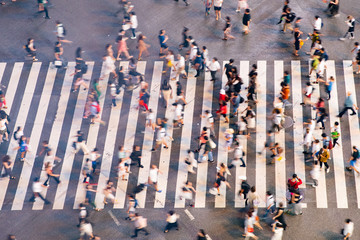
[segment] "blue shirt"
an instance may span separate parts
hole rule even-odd
[[[163,43],[165,39],[165,35],[159,35],[158,37],[161,45],[162,43],[163,45]]]
[[[351,95],[347,97],[345,101],[345,107],[353,107],[354,103],[352,96]]]

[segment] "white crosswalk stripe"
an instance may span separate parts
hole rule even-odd
[[[277,61],[258,61],[257,96],[258,103],[254,109],[256,113],[256,131],[250,139],[240,135],[240,142],[245,153],[244,160],[246,164],[253,158],[255,169],[255,176],[248,176],[252,171],[236,166],[227,177],[230,182],[236,185],[228,188],[222,183],[220,187],[220,196],[208,194],[215,180],[215,165],[207,162],[199,163],[193,176],[188,176],[185,160],[189,148],[198,144],[198,133],[207,123],[206,118],[199,118],[206,110],[210,110],[217,122],[215,132],[218,137],[212,139],[217,145],[214,154],[217,167],[222,163],[230,165],[233,154],[226,149],[225,130],[237,123],[247,103],[240,104],[238,118],[231,118],[229,123],[225,123],[223,117],[216,116],[219,89],[224,88],[227,81],[224,71],[217,73],[219,80],[211,82],[210,72],[204,72],[204,77],[196,78],[191,68],[187,80],[179,79],[182,84],[187,104],[184,108],[184,126],[180,129],[173,129],[173,121],[176,116],[173,104],[175,97],[170,101],[165,111],[162,110],[163,101],[159,99],[161,81],[167,76],[162,74],[164,67],[162,60],[151,63],[143,61],[137,63],[137,71],[144,75],[150,86],[149,106],[158,118],[166,117],[168,121],[167,133],[180,142],[168,140],[169,149],[160,148],[158,152],[152,153],[151,149],[155,144],[156,134],[148,126],[141,135],[138,125],[147,118],[138,109],[140,86],[128,94],[123,91],[117,96],[117,106],[101,113],[101,119],[107,119],[107,124],[102,128],[99,123],[89,125],[87,120],[83,120],[84,109],[89,90],[81,88],[76,98],[71,92],[75,62],[70,62],[66,71],[38,62],[30,64],[19,62],[12,64],[0,63],[0,78],[1,88],[5,93],[8,109],[4,109],[16,124],[10,126],[32,126],[25,131],[28,135],[30,148],[23,163],[19,162],[17,144],[10,132],[11,141],[0,144],[1,155],[8,154],[15,163],[13,174],[17,179],[11,180],[7,177],[0,180],[0,210],[22,210],[28,203],[33,177],[39,177],[43,183],[47,177],[46,172],[34,167],[40,165],[35,161],[54,162],[54,156],[41,156],[37,157],[44,135],[49,136],[49,145],[53,150],[53,155],[65,155],[59,165],[61,183],[57,187],[54,181],[49,188],[42,190],[42,195],[52,202],[52,209],[76,208],[85,198],[82,169],[88,156],[75,157],[72,146],[73,136],[82,128],[87,134],[87,145],[89,150],[97,147],[101,156],[100,173],[98,177],[94,175],[93,184],[98,186],[95,201],[98,208],[104,208],[103,199],[107,180],[113,178],[112,167],[116,165],[119,142],[124,142],[124,148],[130,151],[139,138],[142,142],[142,156],[141,163],[145,168],[140,168],[136,177],[133,172],[125,175],[127,181],[115,180],[115,203],[105,208],[125,209],[126,203],[126,196],[134,186],[147,182],[151,165],[156,164],[162,173],[158,177],[158,189],[163,191],[154,193],[152,185],[135,195],[140,208],[182,208],[186,207],[184,199],[180,200],[182,188],[188,179],[195,179],[193,183],[196,190],[194,197],[195,208],[220,208],[231,207],[240,208],[246,205],[239,195],[240,187],[239,176],[246,176],[252,180],[248,183],[255,187],[261,199],[259,207],[265,207],[265,192],[269,189],[274,189],[277,203],[282,202],[286,204],[287,179],[295,172],[303,180],[304,184],[300,186],[306,195],[314,193],[315,204],[310,205],[318,208],[348,208],[351,200],[348,195],[353,186],[347,186],[344,167],[348,165],[344,157],[342,133],[339,141],[340,145],[331,150],[331,156],[334,175],[327,174],[322,169],[319,180],[319,185],[315,190],[304,183],[311,181],[304,157],[302,144],[304,136],[303,131],[304,116],[315,118],[315,109],[300,106],[303,97],[302,88],[308,80],[309,62],[275,60]],[[268,108],[275,96],[279,94],[283,71],[290,68],[292,109],[286,110],[293,115],[294,126],[277,134],[276,139],[285,150],[286,161],[275,161],[275,166],[267,166],[269,154],[258,154],[263,148],[266,137],[266,131],[273,126],[267,115]],[[337,95],[343,96],[350,90],[356,102],[355,81],[350,61],[344,60],[341,65],[343,72],[336,72],[336,62],[327,60],[326,78],[333,76],[335,80],[331,94],[331,98],[326,105],[329,111],[330,128],[338,121],[343,132],[342,122],[336,116],[342,108],[343,102]],[[349,123],[351,145],[356,145],[360,141],[359,120],[357,116],[350,116],[351,111],[347,116]],[[250,61],[241,61],[234,65],[239,67],[239,74],[243,81],[241,96],[246,99]],[[103,110],[111,100],[108,88],[108,78],[100,81],[101,93],[100,106]],[[89,69],[83,78],[91,80],[93,76],[101,76],[95,70],[98,63],[87,62]],[[334,176],[336,200],[328,198],[329,185],[330,176]],[[354,175],[357,206],[360,208],[360,178]],[[316,85],[311,100],[316,103],[322,91],[323,83]],[[314,137],[320,139],[323,132],[330,136],[330,129],[321,130],[317,128],[314,132]],[[50,110],[55,111],[56,116],[51,125],[45,125]],[[336,81],[339,74],[344,74],[345,90],[340,88]],[[32,210],[43,210],[44,201],[36,201],[32,206]],[[124,141],[117,139],[119,129],[124,129]],[[248,144],[256,144],[254,152],[248,153]],[[57,95],[56,106],[50,105],[53,95]],[[267,86],[273,86],[273,95],[268,95]],[[198,94],[202,94],[202,101],[194,101]],[[119,64],[127,69],[129,63],[124,61]],[[30,105],[37,97],[39,98],[37,106]],[[302,207],[310,207],[306,197]],[[125,97],[130,99],[130,104],[122,103]],[[176,81],[170,81],[174,93]],[[126,124],[121,121],[124,113],[127,119]],[[232,105],[228,102],[228,114],[232,109]],[[204,84],[201,92],[198,88],[199,84]],[[19,97],[15,94],[23,91],[23,96]],[[56,81],[60,81],[62,88],[56,89],[59,85]],[[266,181],[274,175],[273,182]],[[74,165],[82,167],[74,171]],[[99,141],[100,136],[104,136],[104,141]],[[309,80],[315,79],[313,74]],[[40,76],[41,71],[47,72]],[[75,196],[69,195],[70,190]],[[291,138],[292,143],[286,142]],[[65,120],[71,124],[67,126]]]

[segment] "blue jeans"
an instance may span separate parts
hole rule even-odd
[[[276,208],[275,203],[273,206],[268,209],[266,209],[266,211],[264,215],[263,214],[263,218],[266,218],[270,212],[271,214],[275,212]]]
[[[135,31],[136,29],[135,28],[131,28],[132,33],[133,37],[136,37]]]
[[[208,154],[208,160],[212,162],[213,160],[214,162],[213,157],[212,151],[209,151]]]

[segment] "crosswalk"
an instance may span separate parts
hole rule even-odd
[[[335,80],[331,98],[326,104],[329,114],[326,130],[315,129],[314,137],[319,138],[324,131],[328,134],[335,121],[339,121],[343,134],[339,141],[340,145],[331,150],[331,173],[320,172],[319,186],[315,190],[304,182],[309,181],[309,166],[305,162],[302,145],[303,137],[303,122],[315,114],[314,109],[301,106],[303,94],[302,90],[308,80],[309,62],[294,61],[286,62],[281,60],[252,62],[243,60],[235,64],[243,81],[241,95],[246,99],[250,65],[256,63],[258,67],[258,85],[256,111],[256,132],[251,138],[241,137],[240,141],[246,154],[243,159],[250,168],[235,167],[228,178],[231,188],[220,185],[220,195],[215,196],[209,193],[215,181],[216,169],[221,163],[230,164],[234,153],[227,150],[224,135],[226,129],[235,125],[238,118],[230,118],[230,123],[225,123],[223,119],[215,117],[215,136],[214,141],[218,146],[213,152],[215,163],[204,162],[197,165],[196,174],[188,174],[185,159],[188,149],[195,149],[198,145],[198,137],[207,120],[201,116],[205,110],[209,110],[216,116],[219,90],[225,86],[227,78],[223,70],[217,74],[218,80],[213,83],[209,72],[204,72],[203,77],[195,78],[194,70],[188,65],[188,79],[177,78],[182,83],[187,103],[184,109],[184,124],[182,128],[174,128],[172,124],[175,117],[175,110],[172,104],[175,100],[176,81],[169,81],[175,94],[166,109],[160,94],[161,81],[168,75],[161,72],[166,68],[162,61],[147,62],[141,60],[137,65],[137,71],[144,75],[150,91],[149,106],[158,118],[168,118],[167,132],[170,136],[167,149],[161,148],[155,152],[150,152],[155,144],[156,132],[144,125],[146,116],[138,108],[140,88],[136,88],[132,91],[121,91],[116,100],[117,106],[111,108],[111,98],[108,88],[109,75],[100,81],[101,97],[100,95],[101,117],[107,125],[89,124],[89,120],[82,118],[89,90],[82,88],[76,93],[71,92],[75,62],[69,62],[67,69],[57,69],[50,63],[25,63],[21,62],[9,63],[0,63],[0,85],[5,96],[11,121],[9,127],[11,135],[18,125],[23,127],[25,136],[29,138],[30,148],[25,161],[21,162],[16,148],[18,143],[13,139],[0,145],[1,156],[8,154],[14,162],[13,174],[17,179],[1,178],[0,183],[0,211],[32,209],[31,210],[77,208],[85,198],[85,190],[81,171],[88,157],[82,153],[74,154],[72,146],[76,132],[80,130],[85,133],[88,150],[98,148],[100,155],[99,174],[94,180],[96,192],[95,201],[98,208],[104,208],[104,196],[103,191],[109,179],[113,180],[115,189],[115,203],[109,207],[120,209],[126,208],[126,197],[136,185],[147,182],[151,165],[155,164],[161,172],[158,178],[158,187],[162,192],[155,192],[151,186],[136,194],[140,208],[185,208],[185,199],[180,199],[182,189],[186,181],[192,182],[196,192],[194,196],[195,208],[207,208],[244,207],[244,201],[237,195],[240,189],[239,176],[247,176],[250,185],[255,186],[261,199],[259,207],[265,207],[266,191],[270,189],[275,193],[277,203],[282,202],[286,203],[286,181],[294,172],[304,181],[301,187],[305,193],[303,207],[328,208],[349,208],[353,203],[360,209],[360,178],[356,175],[346,174],[344,168],[350,155],[348,146],[343,146],[344,141],[350,141],[351,146],[360,142],[359,121],[357,116],[345,116],[340,121],[336,116],[342,108],[346,92],[351,91],[356,100],[356,76],[353,75],[351,61],[345,60],[339,63],[328,59],[325,77],[333,76]],[[273,100],[279,92],[284,70],[289,70],[291,77],[291,109],[287,109],[286,114],[292,116],[295,125],[276,134],[276,140],[285,150],[285,161],[275,161],[275,165],[268,165],[270,154],[257,154],[263,150],[267,129],[271,128],[269,117]],[[51,183],[51,187],[43,189],[42,195],[50,200],[52,204],[46,205],[40,200],[30,204],[32,180],[37,176],[43,183],[47,177],[46,172],[42,170],[44,162],[54,162],[54,156],[38,156],[43,140],[48,140],[54,154],[63,160],[52,170],[60,176],[61,184]],[[141,163],[144,167],[131,166],[130,173],[125,176],[127,182],[117,178],[118,148],[122,146],[131,153],[133,145],[141,145],[142,153]],[[105,68],[101,63],[88,61],[88,70],[83,78],[91,81],[103,75]],[[313,102],[324,95],[322,84],[316,85],[312,97]],[[122,61],[118,64],[126,70],[130,63],[126,61]],[[246,102],[240,105],[241,112],[246,108]],[[228,109],[233,109],[229,102]],[[334,196],[329,194],[334,191]]]

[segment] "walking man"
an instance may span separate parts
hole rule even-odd
[[[220,71],[221,68],[220,63],[219,63],[217,58],[215,56],[210,63],[209,63],[207,67],[209,70],[211,74],[211,80],[209,81],[215,81],[216,79],[216,73]]]
[[[354,39],[355,37],[354,38],[355,24],[355,18],[353,16],[349,15],[347,18],[347,21],[344,22],[349,26],[348,30],[343,37],[338,40],[344,41],[348,35],[349,33],[349,39]]]
[[[340,118],[341,118],[345,112],[350,109],[351,111],[352,109],[352,113],[349,115],[356,115],[356,113],[354,109],[354,107],[357,111],[359,109],[354,102],[354,99],[351,92],[350,91],[347,93],[347,97],[345,101],[343,110],[339,113],[340,114],[336,116]]]
[[[31,202],[35,202],[35,200],[38,196],[39,197],[46,203],[44,204],[50,204],[50,201],[49,201],[41,195],[41,193],[42,187],[46,187],[45,186],[41,184],[39,178],[36,177],[33,182],[32,187],[33,194],[29,201]]]
[[[81,148],[84,154],[87,155],[89,154],[89,151],[85,143],[85,140],[82,132],[79,130],[78,132],[77,130],[77,135],[73,136],[78,139],[73,143],[74,151],[73,153],[76,154],[80,149]]]
[[[134,235],[131,236],[131,238],[137,238],[138,232],[142,231],[145,232],[145,235],[149,235],[149,233],[146,228],[147,226],[147,219],[141,216],[137,213],[135,213],[134,221],[135,229]]]
[[[162,174],[162,172],[158,169],[156,165],[152,165],[150,171],[149,169],[149,173],[148,184],[153,184],[155,188],[156,192],[161,193],[162,191],[163,190],[159,190],[157,184],[158,179],[158,175],[159,173]]]

